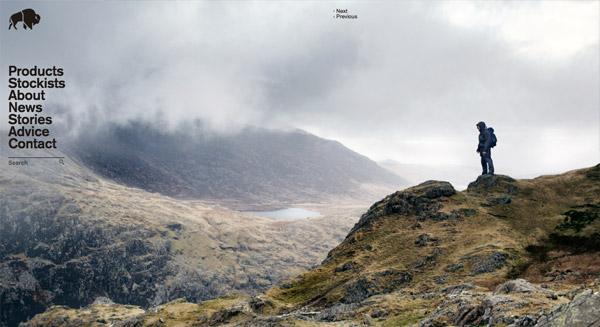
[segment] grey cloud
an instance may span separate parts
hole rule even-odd
[[[474,29],[451,25],[437,14],[437,3],[383,2],[369,5],[355,2],[220,3],[206,2],[45,2],[32,4],[42,13],[42,24],[28,34],[0,31],[3,67],[11,63],[63,64],[69,73],[70,89],[56,101],[73,111],[73,122],[88,118],[95,121],[136,118],[153,119],[160,117],[174,127],[178,122],[198,119],[215,130],[232,131],[247,124],[280,127],[300,127],[336,139],[376,159],[387,157],[428,161],[431,153],[445,148],[457,150],[439,159],[443,162],[470,162],[475,121],[487,120],[497,128],[502,138],[505,159],[513,170],[527,170],[524,166],[552,165],[553,160],[537,158],[526,149],[551,147],[556,141],[548,139],[546,130],[559,130],[573,137],[556,146],[574,159],[567,166],[576,167],[600,160],[598,43],[565,60],[549,60],[520,57],[495,29]],[[335,7],[347,8],[360,15],[357,21],[334,21],[330,13]],[[568,143],[589,140],[587,154],[569,148]],[[19,2],[1,2],[2,13],[20,7]]]
[[[345,74],[353,70],[357,63],[357,57],[359,49],[358,40],[350,35],[327,33],[323,35],[316,36],[311,45],[304,45],[300,44],[296,47],[301,50],[297,53],[293,53],[264,65],[263,72],[266,80],[265,84],[271,109],[286,111],[298,110],[302,104],[310,103],[315,99],[323,98],[332,92],[339,86],[340,80],[344,78]]]

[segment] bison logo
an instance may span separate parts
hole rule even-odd
[[[41,17],[32,9],[25,9],[12,15],[11,15],[9,20],[10,24],[9,27],[9,31],[13,27],[17,30],[17,22],[23,22],[24,29],[32,29],[33,25],[39,24]]]

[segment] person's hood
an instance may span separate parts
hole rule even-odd
[[[476,125],[479,130],[482,131],[486,129],[486,124],[482,121],[481,121],[476,124],[478,125]]]

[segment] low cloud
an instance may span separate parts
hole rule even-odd
[[[483,120],[496,128],[500,143],[496,151],[500,172],[528,174],[590,165],[600,161],[598,3],[574,4],[559,2],[481,5],[474,3],[379,2],[368,6],[355,2],[297,3],[131,2],[43,3],[34,4],[42,16],[42,23],[29,33],[1,30],[3,68],[11,64],[63,65],[67,72],[68,89],[53,94],[54,110],[62,110],[73,131],[82,123],[135,119],[160,120],[169,129],[194,120],[219,133],[232,133],[247,125],[277,128],[302,128],[325,137],[333,138],[376,160],[388,158],[411,163],[468,164],[475,161],[476,121]],[[360,17],[355,21],[334,20],[331,13],[334,8],[346,8]],[[2,13],[17,9],[20,3],[2,2]],[[557,11],[563,13],[560,20],[555,19]]]

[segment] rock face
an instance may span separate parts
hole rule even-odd
[[[549,313],[541,315],[537,320],[535,326],[542,327],[596,327],[600,326],[600,292],[594,292],[589,289],[577,295],[572,301],[567,304],[560,305]]]
[[[78,205],[57,194],[44,194],[40,190],[36,196],[46,202],[37,212],[28,203],[17,204],[4,197],[0,201],[0,206],[12,214],[0,218],[0,303],[0,320],[10,327],[44,310],[51,302],[75,307],[90,303],[99,295],[142,306],[148,306],[156,300],[158,285],[163,284],[167,275],[171,274],[170,256],[171,250],[169,241],[161,238],[156,231],[136,226],[115,230],[103,224],[80,220]],[[15,205],[23,205],[19,210]]]

